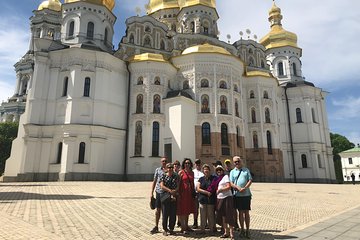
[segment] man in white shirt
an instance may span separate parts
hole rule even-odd
[[[197,184],[200,178],[204,176],[203,172],[201,172],[201,161],[200,159],[196,159],[195,162],[195,168],[193,169],[194,175],[194,186],[197,186]],[[195,205],[194,222],[193,227],[194,229],[198,228],[198,221],[199,203],[197,199],[195,201]]]

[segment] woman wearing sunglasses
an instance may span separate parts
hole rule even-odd
[[[166,166],[167,172],[163,175],[160,181],[160,186],[163,191],[162,195],[161,193],[162,211],[163,216],[162,223],[164,232],[163,233],[164,236],[170,235],[174,235],[174,230],[176,219],[176,212],[177,206],[176,197],[178,190],[178,175],[174,172],[174,168],[173,164],[169,163]]]

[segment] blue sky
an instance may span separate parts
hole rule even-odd
[[[307,80],[328,92],[327,107],[331,132],[337,133],[347,136],[353,143],[360,143],[360,116],[360,50],[359,46],[360,32],[360,0],[328,0],[324,1],[304,0],[276,0],[277,5],[281,8],[284,17],[283,22],[284,28],[298,34],[298,44],[303,50],[303,74]],[[13,94],[15,82],[15,74],[13,66],[27,50],[29,42],[29,18],[42,0],[15,0],[7,1],[1,0],[0,7],[0,101],[6,99]],[[226,40],[226,35],[231,34],[231,43],[239,39],[239,31],[251,30],[251,39],[255,33],[259,39],[269,31],[268,12],[272,4],[272,0],[217,0],[217,9],[220,15],[219,26],[222,40]],[[114,12],[118,18],[115,27],[115,37],[113,42],[116,47],[125,31],[125,19],[130,16],[135,15],[135,8],[139,7],[143,9],[148,0],[117,0]]]

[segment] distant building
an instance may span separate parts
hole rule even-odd
[[[16,68],[18,79],[16,94],[26,94],[26,112],[21,116],[18,137],[14,142],[11,156],[6,163],[4,181],[91,180],[137,180],[152,179],[154,170],[159,164],[159,156],[165,155],[172,161],[189,157],[193,159],[198,158],[207,163],[230,158],[235,155],[243,157],[258,181],[289,182],[319,182],[330,183],[335,181],[333,160],[325,102],[326,92],[304,79],[302,71],[302,50],[297,44],[297,35],[282,28],[282,10],[274,4],[269,12],[270,32],[258,42],[247,37],[238,39],[232,44],[219,40],[218,15],[215,0],[149,0],[146,16],[134,16],[126,19],[126,33],[119,44],[117,51],[113,51],[113,39],[116,17],[112,11],[116,0],[65,0],[64,5],[57,0],[47,0],[41,4],[30,19],[31,29],[30,50],[23,60],[27,65]]]
[[[341,156],[342,171],[345,183],[346,182],[350,182],[352,181],[351,177],[352,173],[355,175],[355,179],[356,181],[360,181],[360,147],[358,144],[358,146],[352,149],[344,151],[338,154]]]

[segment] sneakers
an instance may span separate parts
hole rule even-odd
[[[149,232],[152,234],[158,233],[159,231],[157,226],[156,226]]]

